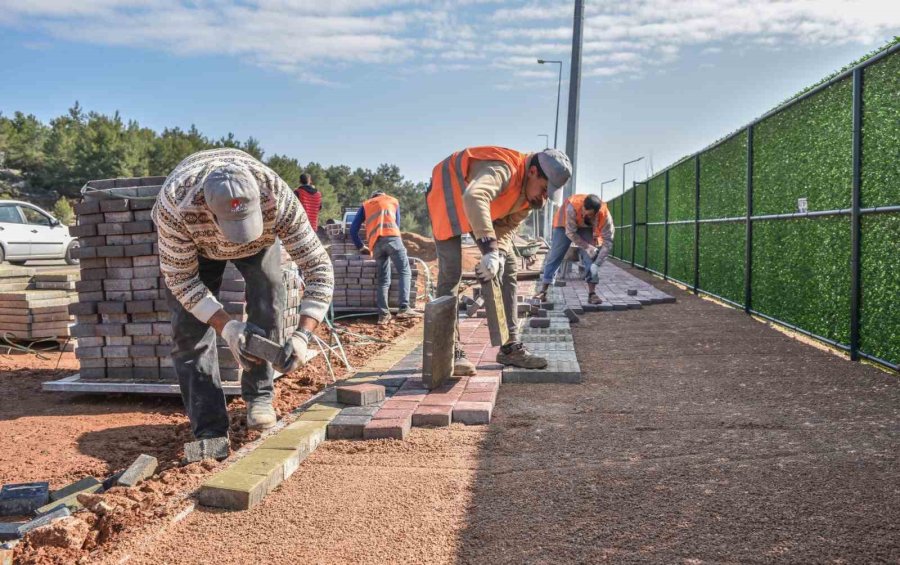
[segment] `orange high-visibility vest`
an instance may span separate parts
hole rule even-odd
[[[593,227],[593,235],[598,245],[603,244],[602,231],[606,224],[608,208],[606,202],[601,202],[601,209],[597,212],[593,226],[586,223],[584,213],[584,203],[588,195],[584,194],[577,194],[568,198],[559,209],[554,219],[553,228],[566,227],[566,217],[569,206],[574,208],[576,215],[576,224],[578,228]]]
[[[455,153],[434,167],[431,185],[427,193],[426,198],[435,240],[445,240],[471,232],[471,226],[466,216],[462,200],[462,196],[470,180],[469,171],[472,161],[501,161],[509,167],[511,175],[506,187],[490,204],[491,220],[497,220],[528,208],[529,204],[525,199],[521,205],[516,206],[522,192],[527,170],[527,154],[500,147],[487,146],[468,148]]]
[[[399,206],[398,200],[385,194],[381,194],[364,202],[363,206],[365,214],[365,229],[368,246],[373,251],[378,238],[386,236],[400,236],[401,232],[396,222],[397,213]]]

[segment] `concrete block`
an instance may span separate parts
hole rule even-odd
[[[229,471],[262,476],[266,478],[266,484],[267,492],[272,490],[284,481],[286,467],[293,472],[299,464],[299,452],[291,450],[269,449],[258,448],[229,467]]]
[[[373,419],[368,416],[348,416],[338,415],[328,423],[327,430],[327,439],[362,439],[365,426]]]
[[[75,494],[84,492],[85,490],[98,485],[103,485],[100,481],[91,476],[89,476],[70,484],[60,489],[50,492],[49,497],[49,501],[57,501]]]
[[[389,419],[374,419],[365,426],[363,433],[363,438],[368,440],[373,439],[392,439],[405,440],[409,433],[411,425],[411,415],[405,418]]]
[[[531,318],[529,321],[529,326],[532,328],[550,328],[550,318]]]
[[[250,335],[246,348],[247,353],[270,363],[277,364],[281,361],[282,353],[282,347],[278,344],[266,338],[253,334]]]
[[[481,283],[481,294],[484,298],[486,315],[490,337],[491,346],[498,347],[506,343],[509,339],[509,331],[507,325],[507,316],[504,306],[502,296],[502,291],[500,281],[496,279],[489,280],[491,281]]]
[[[566,317],[570,323],[576,323],[580,322],[580,318],[574,311],[572,308],[566,308],[563,312]]]
[[[210,458],[218,460],[223,460],[227,458],[229,454],[230,444],[228,437],[224,436],[215,438],[207,438],[184,444],[184,459],[188,464]]]
[[[81,503],[77,499],[78,494],[89,494],[98,492],[102,489],[102,485],[98,480],[95,484],[77,491],[73,492],[65,497],[55,500],[35,510],[35,514],[39,516],[51,513],[60,508],[64,507],[74,512],[82,507]]]
[[[567,281],[565,280],[555,280],[554,282],[554,286],[557,287],[566,287],[567,285]]]
[[[23,537],[32,530],[44,526],[71,515],[71,511],[67,507],[63,507],[43,515],[21,525],[18,527],[19,537]]]
[[[381,408],[381,403],[368,406],[352,406],[345,408],[340,411],[340,415],[347,416],[366,416],[373,417]]]
[[[459,401],[454,405],[452,415],[454,422],[458,422],[469,425],[474,425],[489,424],[492,415],[493,403],[489,402],[471,402]]]
[[[6,484],[0,490],[0,516],[30,515],[49,502],[49,482],[34,482],[32,483]]]
[[[627,289],[627,295],[630,296],[636,296],[638,293],[639,292],[635,289]]]
[[[458,303],[454,297],[445,296],[436,299],[426,304],[424,318],[423,354],[422,365],[422,380],[424,387],[430,390],[441,385],[444,381],[452,376],[454,360],[454,337]]]
[[[197,495],[199,503],[205,506],[221,508],[232,510],[246,510],[252,508],[261,501],[268,491],[268,480],[265,476],[243,473],[228,469],[209,478],[202,485]]]
[[[117,485],[121,486],[132,487],[136,485],[145,479],[153,475],[157,468],[158,462],[155,457],[144,454],[141,454],[135,461],[122,475],[117,481]]]
[[[449,426],[452,420],[452,405],[420,405],[416,409],[412,416],[412,425],[420,427],[423,426],[435,426],[440,427]]]
[[[20,529],[26,522],[0,522],[0,542],[4,542],[19,539],[20,535]],[[4,554],[4,549],[0,548],[0,558],[6,558],[6,554]],[[7,562],[0,559],[0,565],[7,565]],[[9,565],[12,565],[11,556],[11,549],[10,551],[10,558]]]
[[[385,387],[375,384],[367,383],[352,385],[344,385],[336,387],[337,395],[337,400],[339,403],[357,406],[364,406],[371,405],[384,400],[385,396]]]
[[[287,426],[287,430],[301,430],[306,438],[308,446],[308,451],[311,452],[320,444],[325,441],[328,422],[322,421],[299,421],[299,420]]]

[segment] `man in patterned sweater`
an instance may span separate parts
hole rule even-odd
[[[151,214],[158,230],[160,265],[168,289],[167,296],[172,315],[173,341],[172,356],[183,399],[196,438],[201,439],[228,436],[229,422],[219,372],[215,335],[221,335],[244,370],[241,385],[242,395],[247,404],[247,421],[249,428],[271,428],[276,422],[273,400],[273,366],[247,354],[245,348],[250,332],[277,340],[286,297],[281,270],[281,243],[299,266],[305,285],[299,325],[284,347],[284,364],[275,368],[287,374],[305,363],[308,343],[312,332],[325,315],[333,294],[333,272],[329,257],[310,226],[304,210],[286,183],[272,170],[242,150],[216,149],[196,153],[183,160],[167,177]],[[233,321],[216,298],[227,261],[231,261],[246,280],[248,322]]]

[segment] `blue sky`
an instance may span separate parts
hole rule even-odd
[[[540,150],[545,132],[552,143],[557,81],[555,67],[537,65],[535,58],[564,59],[559,146],[564,148],[572,1],[490,0],[79,0],[0,0],[0,52],[4,85],[0,92],[0,112],[21,110],[47,120],[62,113],[77,99],[85,109],[122,115],[153,128],[194,125],[214,138],[232,131],[240,138],[258,137],[268,154],[285,153],[305,161],[366,167],[395,162],[411,180],[427,180],[434,164],[456,149],[470,145],[498,144],[522,150]],[[900,3],[883,0],[703,1],[641,0],[618,2],[587,0],[577,190],[598,193],[600,181],[618,177],[607,196],[621,191],[621,162],[646,155],[627,175],[641,178],[741,126],[799,90],[900,33]]]

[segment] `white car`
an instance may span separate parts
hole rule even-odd
[[[69,235],[68,227],[39,207],[25,202],[8,200],[0,200],[0,264],[5,260],[14,265],[23,265],[27,260],[38,259],[64,259],[68,264],[73,265],[78,263],[72,252],[79,245],[77,239]]]

